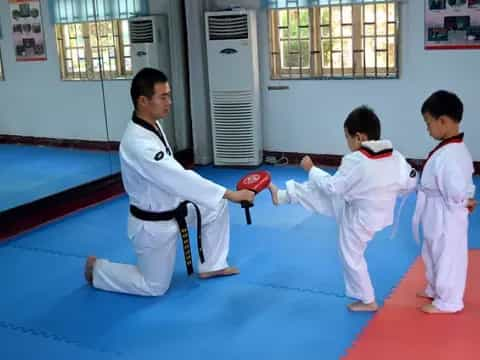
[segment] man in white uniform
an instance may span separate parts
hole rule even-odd
[[[231,191],[202,177],[193,171],[184,169],[175,159],[161,126],[158,120],[166,117],[169,112],[171,104],[169,81],[162,72],[147,67],[137,73],[132,82],[131,95],[135,110],[120,143],[120,155],[122,180],[130,201],[130,214],[128,220],[128,235],[134,247],[138,260],[136,265],[115,263],[91,256],[86,260],[85,272],[86,280],[96,288],[109,291],[148,296],[158,296],[164,294],[169,288],[174,267],[176,252],[176,243],[179,233],[183,240],[185,260],[189,274],[193,271],[192,258],[186,224],[196,224],[198,233],[198,247],[200,262],[198,266],[199,278],[205,278],[238,274],[239,270],[228,265],[227,260],[229,249],[229,214],[227,200],[235,202],[248,201],[253,203],[254,193],[248,190],[238,191]]]
[[[422,310],[427,313],[454,313],[463,309],[463,297],[466,283],[468,252],[468,209],[472,211],[476,203],[473,199],[475,188],[472,181],[473,165],[472,158],[463,140],[463,133],[458,132],[463,113],[463,104],[455,94],[445,91],[438,91],[430,96],[424,103],[421,110],[429,133],[434,139],[441,141],[434,150],[430,153],[422,173],[417,199],[416,209],[413,221],[415,236],[418,240],[419,223],[421,223],[423,231],[422,257],[426,268],[427,285],[425,290],[416,294],[434,301],[423,306]]]
[[[416,173],[398,151],[393,150],[391,142],[387,140],[380,140],[380,122],[374,112],[366,107],[360,107],[351,112],[344,123],[345,136],[351,153],[344,156],[340,166],[333,176],[319,168],[315,167],[307,155],[300,164],[309,175],[309,180],[301,184],[291,180],[286,183],[286,190],[278,190],[275,185],[271,185],[272,199],[274,204],[295,203],[320,214],[335,217],[339,227],[339,247],[344,269],[344,277],[347,296],[360,300],[348,305],[351,311],[374,311],[378,309],[364,254],[368,243],[376,232],[393,223],[394,211],[397,195],[413,190],[416,185]]]

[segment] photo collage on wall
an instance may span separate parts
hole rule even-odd
[[[480,0],[425,0],[425,49],[429,50],[438,49],[480,49]]]
[[[40,0],[9,0],[10,8],[10,14],[15,51],[17,61],[38,61],[47,59],[45,45],[40,7]]]

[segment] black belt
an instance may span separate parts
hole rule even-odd
[[[186,266],[188,275],[192,275],[193,271],[192,258],[190,244],[188,229],[186,219],[188,212],[187,206],[190,202],[195,208],[197,217],[197,243],[200,261],[202,264],[205,261],[203,252],[201,234],[201,214],[199,208],[195,203],[188,201],[182,201],[176,209],[162,212],[154,212],[142,210],[134,205],[130,205],[130,213],[135,217],[141,220],[148,221],[166,221],[175,219],[179,227],[182,239]]]

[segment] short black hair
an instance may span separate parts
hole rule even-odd
[[[428,113],[435,118],[442,116],[447,116],[457,123],[461,122],[463,114],[463,104],[459,97],[454,93],[443,90],[440,90],[435,92],[426,99],[421,108],[422,115]]]
[[[364,105],[354,109],[347,117],[344,123],[344,127],[350,136],[353,136],[357,133],[361,133],[366,134],[369,140],[380,140],[381,130],[380,120],[372,109]]]
[[[141,96],[145,96],[151,98],[154,93],[155,84],[160,83],[164,83],[168,82],[167,76],[162,72],[156,69],[150,68],[143,68],[135,75],[132,81],[131,86],[130,92],[133,104],[136,109],[137,103],[137,99]]]

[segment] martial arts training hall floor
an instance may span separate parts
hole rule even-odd
[[[189,359],[337,359],[346,355],[358,359],[478,359],[478,330],[480,326],[480,255],[472,250],[471,272],[467,292],[466,310],[458,315],[428,316],[417,310],[414,294],[423,281],[419,263],[409,272],[419,254],[419,248],[411,236],[410,220],[413,212],[414,196],[409,197],[403,210],[397,235],[391,240],[391,227],[378,234],[367,250],[369,266],[381,309],[376,315],[349,312],[345,307],[351,300],[345,297],[340,262],[337,253],[336,227],[333,220],[312,214],[296,206],[272,207],[268,191],[257,197],[252,213],[253,225],[247,226],[241,206],[231,205],[231,240],[230,263],[239,267],[242,273],[235,277],[207,280],[187,277],[179,241],[176,266],[172,285],[165,297],[145,298],[97,291],[87,286],[83,277],[84,260],[90,254],[124,262],[134,262],[134,255],[126,234],[127,198],[123,196],[81,211],[0,245],[0,276],[3,290],[0,299],[0,359]],[[207,167],[198,169],[201,174],[231,188],[248,171]],[[281,184],[288,179],[304,180],[307,176],[301,169],[290,167],[268,167],[275,183]],[[478,208],[470,220],[470,248],[480,249],[480,217]],[[457,357],[456,352],[463,346],[477,351]]]
[[[52,147],[9,144],[0,144],[0,162],[3,166],[0,175],[0,212],[62,191],[97,179],[119,171],[118,152],[109,152]]]

